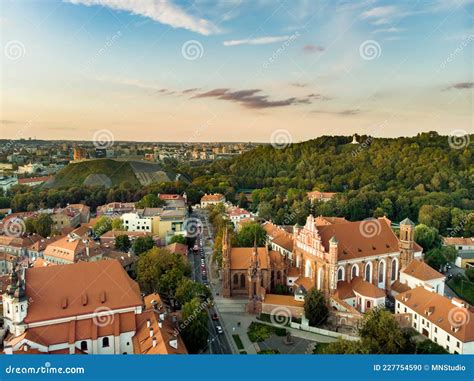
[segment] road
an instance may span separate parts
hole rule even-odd
[[[209,265],[211,260],[212,250],[206,250],[206,241],[208,237],[212,238],[207,228],[208,224],[204,216],[193,213],[189,216],[192,218],[198,218],[204,222],[196,239],[196,245],[198,250],[196,254],[191,249],[188,254],[189,261],[192,267],[192,275],[194,281],[209,285],[208,273]],[[209,333],[208,346],[202,353],[217,354],[232,354],[232,350],[227,339],[227,334],[224,332],[219,333],[216,326],[221,326],[222,331],[224,329],[218,320],[212,320],[213,315],[220,316],[215,307],[208,307],[207,312],[209,317],[208,324]]]

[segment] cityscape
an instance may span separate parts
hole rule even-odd
[[[15,355],[195,355],[300,355],[317,359],[340,355],[438,355],[459,358],[474,354],[474,158],[472,51],[474,2],[462,0],[423,3],[381,1],[184,1],[58,0],[17,2],[8,0],[1,3],[2,74],[0,136],[0,354]]]

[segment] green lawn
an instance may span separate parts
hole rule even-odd
[[[280,336],[286,336],[286,329],[281,327],[275,327],[265,324],[256,322],[252,322],[249,328],[247,333],[249,338],[251,342],[260,342],[264,341],[269,338],[273,334]]]
[[[243,350],[244,348],[244,346],[239,335],[238,334],[234,334],[233,336],[232,334],[235,344],[236,342],[236,345],[239,350]]]
[[[474,304],[474,283],[470,282],[465,278],[456,277],[447,282],[448,286],[460,297],[465,300],[472,305]]]

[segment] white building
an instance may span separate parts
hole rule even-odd
[[[144,216],[140,211],[136,212],[128,213],[124,213],[120,218],[122,221],[125,230],[132,231],[137,232],[135,231],[140,231],[152,233],[152,229],[153,221],[151,217]]]
[[[449,299],[433,291],[430,286],[420,287],[402,293],[396,296],[395,314],[405,314],[408,319],[411,320],[411,326],[417,331],[444,348],[451,353],[466,354],[474,354],[474,313],[466,303],[456,298]]]
[[[16,177],[10,176],[1,176],[0,179],[0,187],[3,191],[7,191],[13,186],[19,183]]]
[[[232,207],[227,210],[230,219],[234,226],[234,228],[236,228],[239,222],[243,220],[252,218],[252,216],[250,212],[244,209],[237,207]]]
[[[441,295],[444,295],[445,276],[434,269],[421,260],[414,260],[405,268],[400,271],[400,283],[412,289],[425,285],[429,286],[436,292]]]
[[[221,203],[225,203],[226,200],[224,195],[223,195],[219,193],[214,193],[216,194],[205,194],[201,199],[201,208],[205,208],[210,205],[216,205]]]

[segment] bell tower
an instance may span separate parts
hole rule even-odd
[[[329,264],[328,268],[329,274],[328,273],[329,287],[329,295],[334,295],[337,289],[337,276],[336,272],[337,272],[338,248],[338,241],[334,235],[329,242]]]
[[[16,335],[22,334],[25,330],[24,319],[27,317],[28,301],[25,290],[26,287],[25,282],[25,268],[18,269],[15,264],[10,279],[10,284],[7,288],[7,292],[2,296],[3,302],[3,315],[5,324],[9,331]]]
[[[415,225],[409,218],[405,218],[404,220],[400,222],[400,235],[399,239],[400,261],[400,270],[405,268],[414,258],[414,229]]]
[[[249,290],[248,288],[249,296],[249,300],[256,300],[260,299],[261,294],[262,274],[258,254],[258,248],[255,240],[253,251],[251,258],[251,262],[248,271],[248,276]]]

